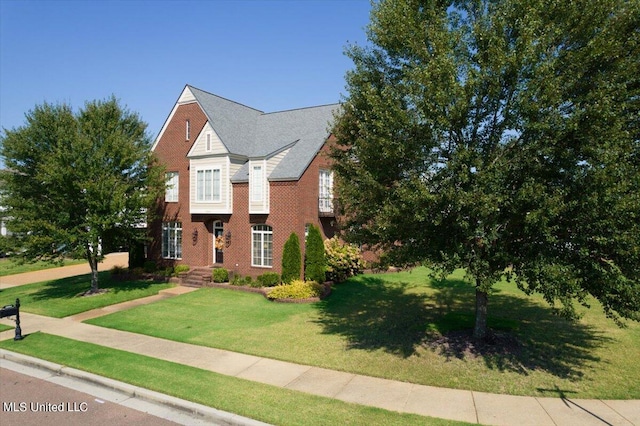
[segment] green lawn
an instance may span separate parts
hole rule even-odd
[[[337,286],[329,298],[314,304],[279,304],[270,302],[260,295],[210,288],[88,321],[90,323],[185,342],[344,371],[428,385],[521,395],[617,399],[640,398],[640,368],[637,363],[640,346],[640,325],[632,322],[627,329],[619,329],[605,317],[596,302],[579,323],[571,323],[552,315],[550,308],[538,297],[527,297],[508,283],[498,285],[489,300],[489,325],[497,330],[500,344],[480,350],[461,344],[461,330],[473,326],[474,287],[463,280],[460,270],[443,282],[430,281],[426,269],[420,268],[411,272],[360,276]]]
[[[109,272],[106,271],[99,273],[99,288],[109,290],[103,294],[88,296],[80,295],[91,288],[90,274],[15,287],[0,290],[0,306],[14,304],[16,298],[20,298],[21,311],[60,318],[90,310],[156,294],[160,291],[174,285],[167,283],[156,283],[149,281],[119,281],[111,279]]]
[[[33,263],[20,263],[16,260],[11,258],[0,259],[0,277],[5,276],[41,270],[53,268],[61,266],[66,266],[87,263],[87,260],[65,260],[62,265],[53,263],[40,261]]]
[[[363,425],[414,425],[418,424],[441,425],[464,425],[464,423],[406,414],[401,414],[385,410],[348,403],[222,375],[199,369],[118,350],[40,333],[35,333],[27,336],[23,341],[17,342],[10,340],[0,342],[0,347],[114,379],[262,421],[279,425],[333,425],[340,424]]]

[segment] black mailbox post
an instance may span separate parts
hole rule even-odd
[[[0,318],[15,316],[15,323],[16,323],[14,340],[22,340],[23,336],[21,335],[21,331],[19,313],[20,302],[17,298],[15,305],[7,305],[1,308],[0,309]]]

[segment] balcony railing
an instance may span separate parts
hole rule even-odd
[[[335,217],[334,205],[334,201],[333,197],[319,197],[319,217]]]

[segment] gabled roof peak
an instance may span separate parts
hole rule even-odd
[[[187,84],[186,87],[188,88],[193,92],[194,90],[200,92],[209,96],[212,96],[220,99],[224,101],[232,103],[245,108],[248,108],[260,113],[264,113],[264,111],[259,110],[236,101],[226,98],[222,96],[218,95],[212,93],[195,87],[191,85]],[[196,95],[195,92],[194,95]]]

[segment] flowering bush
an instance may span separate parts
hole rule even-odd
[[[267,294],[268,299],[306,299],[314,297],[320,297],[323,289],[321,285],[313,281],[308,281],[294,280],[290,284],[274,286]]]
[[[333,237],[324,241],[325,251],[327,266],[326,270],[327,274],[327,279],[337,282],[341,282],[354,275],[361,273],[365,264],[358,247],[354,245],[341,242],[337,237]]]

